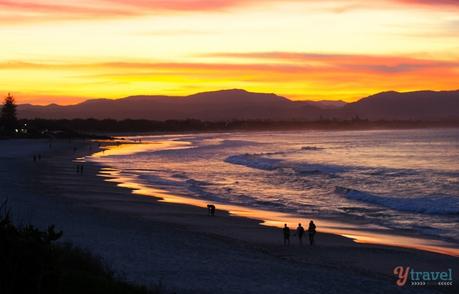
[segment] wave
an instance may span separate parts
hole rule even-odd
[[[178,181],[171,179],[164,178],[157,175],[147,174],[127,173],[134,176],[138,179],[142,181],[153,185],[164,186],[177,186],[181,184],[181,181]]]
[[[187,179],[189,180],[186,180],[187,189],[192,192],[198,195],[201,199],[205,199],[215,201],[221,200],[221,198],[217,195],[206,190],[204,187],[212,185],[209,183],[204,181],[200,181],[192,179]]]
[[[306,151],[318,151],[324,149],[320,147],[310,146],[304,146],[300,149]]]
[[[395,169],[380,168],[376,169],[370,169],[363,172],[364,173],[368,175],[375,176],[393,177],[397,177],[414,176],[419,174],[420,172],[416,170],[412,169]]]
[[[175,173],[171,175],[172,178],[183,179],[187,179],[187,176],[183,173]]]
[[[195,140],[191,140],[194,144],[193,143],[194,148],[201,150],[210,149],[217,149],[232,148],[236,148],[250,146],[255,146],[260,144],[260,143],[252,141],[246,140],[228,139],[220,140],[216,140],[212,141],[212,138],[198,138]]]
[[[286,206],[281,199],[269,200],[262,200],[251,197],[244,194],[235,193],[231,193],[232,189],[228,187],[224,187],[222,192],[211,188],[212,192],[206,189],[213,185],[209,182],[189,179],[185,182],[188,190],[193,193],[201,199],[205,199],[215,201],[220,201],[233,203],[240,204],[250,205],[263,208],[270,207],[278,209],[284,209]]]
[[[300,174],[317,173],[332,175],[345,172],[348,170],[344,167],[334,165],[312,164],[297,164],[292,166],[292,169],[296,172]]]
[[[189,179],[184,182],[190,186],[208,186],[212,184],[210,183],[205,181],[201,181],[192,179]]]
[[[225,162],[257,169],[270,171],[278,169],[282,167],[282,160],[278,159],[269,158],[263,157],[259,155],[253,154],[244,154],[242,155],[236,155],[230,156],[225,159]]]
[[[225,159],[225,162],[262,170],[271,171],[283,168],[284,169],[290,169],[299,175],[317,174],[321,174],[334,175],[334,174],[346,172],[348,169],[344,167],[333,165],[315,164],[311,164],[299,162],[291,162],[280,159],[270,158],[265,156],[278,154],[280,153],[264,153],[262,154],[248,154],[236,155],[230,156]]]
[[[439,196],[426,196],[413,198],[401,197],[394,197],[377,195],[362,191],[336,186],[335,191],[336,193],[345,197],[348,199],[374,204],[399,211],[411,212],[429,214],[439,214],[443,215],[450,214],[459,214],[459,197],[443,195]]]

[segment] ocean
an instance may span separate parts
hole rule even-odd
[[[323,131],[293,131],[206,133],[124,137],[144,143],[125,148],[109,150],[93,159],[104,165],[119,170],[122,175],[146,186],[162,189],[177,194],[213,202],[231,204],[298,215],[307,219],[318,217],[325,219],[343,220],[364,226],[371,225],[416,236],[421,236],[459,244],[459,129],[419,129],[411,130]]]

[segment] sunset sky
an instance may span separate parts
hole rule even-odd
[[[426,89],[450,90],[459,88],[459,0],[329,0],[319,1],[297,0],[90,0],[0,0],[0,94],[4,96],[11,91],[20,103],[46,104],[50,103],[71,104],[90,98],[118,98],[130,95],[143,94],[185,95],[203,91],[234,88],[243,88],[250,91],[275,93],[297,100],[340,100],[352,101],[364,96],[387,90],[405,91]]]

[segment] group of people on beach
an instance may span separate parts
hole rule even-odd
[[[311,220],[309,224],[308,231],[310,245],[314,245],[314,239],[316,232],[316,226],[312,220]],[[284,240],[284,245],[290,245],[290,233],[291,235],[290,229],[287,224],[284,224],[283,232]],[[305,230],[300,222],[296,230],[296,236],[298,237],[299,243],[301,246],[303,243],[303,238],[305,231]]]
[[[316,232],[316,226],[313,220],[311,220],[309,224],[308,230],[309,240],[310,245],[314,245],[314,240]],[[283,231],[284,242],[284,246],[289,245],[290,245],[290,239],[291,231],[287,224],[284,224]],[[301,223],[299,223],[295,234],[298,238],[299,244],[303,246],[303,237],[305,233],[305,230]],[[212,204],[207,204],[208,215],[211,216],[215,216],[216,207]]]

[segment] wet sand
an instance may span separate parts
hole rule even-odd
[[[248,218],[232,216],[227,212],[218,210],[216,217],[209,217],[205,208],[196,206],[161,202],[156,198],[132,193],[132,187],[122,187],[101,177],[101,172],[106,174],[111,172],[95,164],[86,162],[83,175],[77,174],[74,159],[95,151],[95,144],[90,149],[86,142],[60,142],[47,151],[45,141],[31,140],[27,144],[27,152],[19,152],[15,145],[25,146],[24,141],[20,144],[6,141],[0,142],[0,168],[1,198],[9,197],[9,202],[17,222],[45,226],[52,223],[64,230],[64,241],[70,241],[99,255],[118,273],[122,274],[128,280],[144,284],[162,285],[165,292],[190,293],[332,293],[454,293],[458,290],[456,274],[454,282],[456,286],[414,287],[407,286],[400,288],[395,285],[395,277],[392,273],[395,266],[403,265],[422,271],[444,271],[451,268],[455,274],[459,269],[459,259],[451,256],[417,250],[378,245],[360,244],[341,236],[320,232],[320,222],[315,246],[299,245],[294,235],[289,246],[282,246],[282,234],[279,229],[260,225],[260,221]],[[41,161],[33,163],[31,156],[36,148],[43,152]],[[4,149],[17,150],[9,154]],[[73,154],[75,145],[79,149]]]

